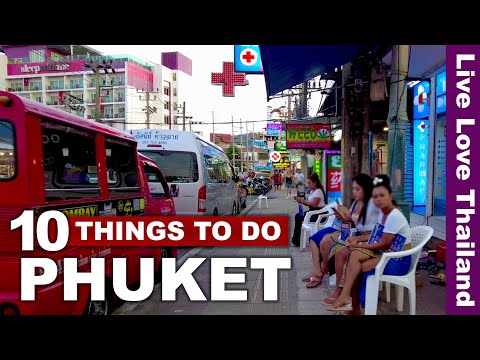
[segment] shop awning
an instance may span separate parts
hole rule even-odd
[[[268,100],[272,96],[321,74],[330,72],[353,60],[368,48],[372,50],[372,46],[360,45],[324,45],[318,46],[286,45],[259,45],[263,67]]]

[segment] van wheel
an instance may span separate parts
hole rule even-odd
[[[237,205],[235,201],[233,205],[232,216],[238,215],[239,212],[237,212]]]
[[[87,302],[85,311],[85,315],[90,316],[100,316],[109,315],[112,313],[113,305],[113,290],[107,279],[106,284],[105,297],[105,301],[92,301],[90,298]]]
[[[213,216],[218,216],[218,211],[216,207],[213,212]]]
[[[160,262],[154,276],[155,280],[155,283],[157,283],[161,282],[162,272],[162,259],[171,257],[171,250],[168,248],[162,248],[160,256]]]

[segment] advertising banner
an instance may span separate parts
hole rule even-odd
[[[329,149],[331,146],[331,126],[322,124],[287,124],[287,129],[286,133],[287,137],[286,142],[287,149]]]
[[[279,136],[279,134],[283,132],[282,124],[278,123],[267,123],[267,136]]]

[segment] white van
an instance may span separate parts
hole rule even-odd
[[[138,151],[156,162],[168,183],[175,205],[177,215],[236,215],[239,204],[236,183],[237,177],[226,155],[221,148],[201,138],[193,132],[183,131],[142,129],[144,130],[131,130],[132,135],[138,140]]]

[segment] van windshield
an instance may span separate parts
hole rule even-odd
[[[175,151],[165,150],[157,150],[153,151],[139,151],[144,155],[156,162],[168,183],[193,183],[199,180],[198,164],[196,154],[192,152]]]

